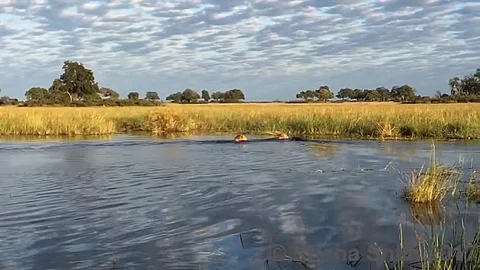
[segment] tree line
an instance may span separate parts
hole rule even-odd
[[[245,99],[244,93],[239,89],[232,89],[224,92],[218,91],[211,94],[205,89],[201,91],[201,96],[195,91],[191,89],[186,89],[182,92],[173,93],[166,97],[166,101],[167,100],[177,103],[199,103],[199,100],[202,99],[202,103],[215,102],[226,103],[230,103],[239,102]]]
[[[396,85],[389,89],[382,86],[375,89],[341,88],[335,96],[328,86],[324,85],[315,90],[305,90],[296,94],[296,99],[303,99],[304,102],[310,102],[314,101],[321,102],[325,102],[335,97],[344,101],[363,101],[380,102],[391,101],[407,103],[426,103],[434,101],[447,102],[480,102],[480,69],[476,69],[476,73],[464,76],[464,78],[455,77],[449,80],[448,84],[450,87],[450,95],[437,91],[435,97],[423,96],[417,95],[417,90],[413,87],[409,85]]]
[[[85,67],[82,63],[71,61],[65,61],[62,67],[63,73],[57,78],[53,80],[51,85],[47,88],[36,86],[31,88],[25,92],[26,101],[23,104],[23,106],[50,106],[54,105],[67,106],[155,106],[160,105],[160,98],[157,92],[152,91],[146,92],[144,99],[140,98],[140,94],[134,91],[129,92],[126,99],[121,99],[119,93],[108,87],[102,87],[95,81],[95,77],[93,71]]]
[[[21,105],[26,106],[51,106],[55,105],[66,106],[157,106],[162,104],[160,97],[156,91],[148,91],[142,99],[139,92],[133,91],[128,93],[125,99],[120,98],[119,93],[108,87],[102,87],[95,81],[95,77],[93,71],[85,67],[82,63],[71,61],[64,61],[62,68],[63,72],[59,77],[53,80],[51,85],[47,88],[36,86],[31,88],[25,92],[26,101]],[[216,101],[217,102],[237,102],[246,98],[240,89],[233,89],[225,92],[216,92],[212,93],[211,98],[207,90],[202,91],[202,102]],[[185,91],[172,94],[165,98],[178,103],[199,103],[200,95],[195,91],[191,89],[186,89]],[[5,96],[0,98],[0,105],[18,105],[20,101]]]
[[[93,71],[80,63],[72,61],[65,61],[62,67],[63,73],[57,78],[53,80],[49,89],[37,86],[31,88],[25,92],[26,100],[23,105],[28,106],[60,105],[77,106],[155,106],[163,104],[157,92],[149,90],[142,99],[139,93],[134,91],[128,93],[126,99],[121,99],[119,93],[108,87],[100,87],[96,81]],[[335,97],[343,101],[383,102],[388,101],[407,103],[454,102],[480,102],[480,68],[475,73],[466,75],[462,78],[454,77],[449,80],[450,94],[442,93],[438,90],[434,97],[424,96],[419,96],[416,89],[409,85],[396,85],[389,89],[383,86],[372,89],[342,88],[335,94],[328,86],[324,85],[315,90],[304,90],[296,94],[296,99],[302,99],[302,102],[325,102]],[[164,100],[176,103],[183,103],[187,104],[217,102],[221,103],[245,101],[245,96],[241,89],[232,89],[224,92],[218,91],[211,93],[204,89],[200,94],[193,89],[187,88],[183,92],[178,91],[167,96]],[[13,99],[3,95],[0,99],[0,105],[19,104],[18,99]]]
[[[368,101],[389,101],[393,100],[398,101],[406,101],[410,100],[416,96],[416,89],[408,85],[403,85],[401,86],[395,86],[390,90],[384,87],[379,87],[373,90],[367,89],[361,89],[343,88],[339,90],[335,97],[345,100]],[[307,101],[325,101],[334,98],[334,94],[328,86],[321,86],[316,90],[310,90],[302,91],[296,95],[296,98],[301,98]]]

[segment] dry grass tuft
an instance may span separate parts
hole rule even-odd
[[[403,197],[408,201],[414,203],[422,203],[439,202],[443,201],[447,194],[450,192],[454,194],[461,179],[461,172],[454,166],[444,166],[437,163],[435,157],[435,147],[433,144],[433,151],[431,164],[429,168],[425,169],[422,167],[419,172],[413,172],[406,187],[403,192]]]
[[[180,113],[167,108],[162,110],[155,111],[150,114],[146,122],[145,126],[145,130],[150,131],[155,134],[165,133],[182,132],[186,132],[194,130],[197,130],[197,126],[195,122],[190,118],[183,117]]]

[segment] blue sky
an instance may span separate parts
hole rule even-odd
[[[146,91],[157,91],[162,99],[168,94],[190,88],[197,90],[223,91],[238,87],[243,90],[248,100],[294,99],[297,92],[326,85],[336,92],[342,87],[361,88],[391,87],[400,84],[411,84],[423,95],[434,95],[436,91],[448,92],[448,78],[474,73],[480,66],[480,1],[422,0],[381,0],[377,1],[345,0],[174,0],[167,1],[139,0],[86,1],[74,0],[0,0],[0,86],[2,94],[23,99],[25,91],[34,86],[49,87],[54,79],[59,77],[64,60],[80,61],[93,70],[100,85],[113,88],[124,97],[130,91],[138,91],[143,96]]]

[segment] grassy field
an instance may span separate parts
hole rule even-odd
[[[160,107],[124,107],[52,108],[40,107],[34,108],[0,107],[0,135],[93,135],[132,131],[143,131],[153,133],[178,132],[234,133],[257,134],[277,131],[286,132],[292,135],[309,136],[336,136],[346,138],[410,139],[427,138],[445,139],[456,138],[480,139],[480,104],[420,104],[412,105],[388,103],[310,104],[274,104],[210,104],[182,105],[170,104]]]

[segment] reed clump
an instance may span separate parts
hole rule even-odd
[[[439,226],[430,225],[430,232],[422,226],[424,230],[424,234],[415,230],[415,237],[417,241],[417,245],[415,249],[418,250],[418,258],[413,254],[405,255],[404,236],[402,227],[400,224],[400,241],[399,245],[401,254],[391,266],[384,260],[385,269],[397,269],[452,270],[469,270],[480,269],[480,223],[477,224],[477,228],[474,234],[469,238],[462,219],[460,232],[457,228],[457,222],[453,222],[448,227],[445,221],[442,221]],[[406,260],[409,256],[409,261]]]
[[[408,201],[412,203],[424,203],[439,202],[443,201],[447,194],[450,193],[454,195],[462,176],[461,171],[455,166],[448,166],[442,165],[436,162],[435,153],[435,145],[432,145],[432,155],[430,168],[425,169],[423,166],[418,172],[412,172],[411,176],[409,177],[407,186],[403,191],[403,197]]]
[[[72,133],[93,134],[138,131],[155,133],[174,132],[191,132],[259,134],[270,131],[277,131],[300,136],[332,136],[348,138],[398,139],[432,138],[439,139],[462,138],[480,138],[480,104],[420,104],[370,103],[348,103],[344,104],[204,104],[186,105],[170,104],[160,107],[98,107],[76,108],[69,107],[61,108],[24,108],[6,107],[0,108],[0,134],[9,135],[20,134],[27,135],[55,133],[61,134]]]
[[[469,199],[480,199],[480,179],[477,179],[476,172],[472,167],[472,169],[470,174],[470,178],[466,188],[466,197]]]

